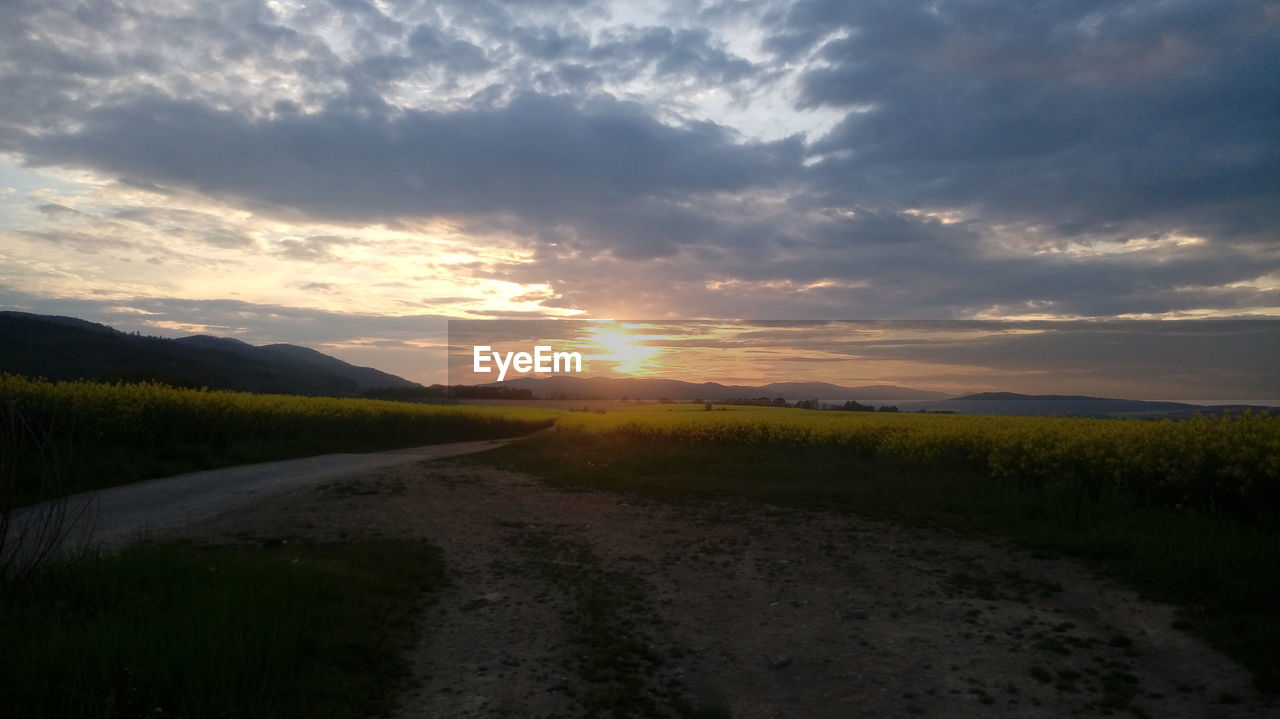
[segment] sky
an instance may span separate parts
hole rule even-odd
[[[0,14],[0,307],[70,315],[163,337],[205,332],[255,342],[293,342],[425,382],[442,377],[446,318],[851,319],[997,320],[1280,317],[1280,2],[1240,0],[1099,1],[857,0],[622,2],[579,0],[92,2],[3,0]]]
[[[894,385],[958,396],[978,392],[1011,392],[1161,400],[1262,400],[1280,406],[1280,322],[1273,320],[845,320],[683,320],[621,321],[599,320],[485,320],[449,320],[448,384],[485,384],[500,380],[500,364],[510,379],[526,376],[632,377],[761,386],[776,381],[821,381],[846,387]],[[512,354],[532,354],[543,345],[547,373],[514,371]],[[554,366],[556,352],[578,352],[580,360]],[[481,371],[476,372],[476,347],[481,348]]]

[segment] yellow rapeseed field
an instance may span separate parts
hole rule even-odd
[[[337,434],[348,439],[381,439],[422,433],[427,440],[430,432],[500,434],[549,423],[558,413],[540,409],[419,404],[366,399],[292,396],[173,388],[156,383],[114,384],[87,382],[51,382],[8,375],[0,377],[0,404],[37,422],[53,422],[59,430],[71,432],[84,440],[161,445],[167,442],[199,440],[216,443],[242,437],[265,439]]]
[[[551,424],[560,413],[543,409],[421,404],[364,399],[290,396],[173,388],[155,383],[113,384],[86,382],[51,382],[0,374],[0,493],[31,499],[62,488],[79,489],[106,486],[210,466],[320,453],[363,451],[447,442],[515,436]]]
[[[1072,486],[1094,492],[1118,490],[1142,501],[1251,515],[1274,513],[1280,500],[1280,418],[1258,414],[1152,421],[1148,420],[846,412],[735,406],[708,412],[700,405],[652,405],[602,413],[572,413],[557,421],[560,430],[596,432],[690,443],[775,446],[779,448],[836,447],[867,457],[889,457],[945,463],[985,473],[992,478],[1028,486]]]

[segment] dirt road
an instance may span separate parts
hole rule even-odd
[[[141,536],[188,525],[203,518],[242,507],[275,495],[385,468],[483,451],[512,441],[507,439],[451,443],[381,452],[357,454],[334,454],[222,468],[139,482],[72,496],[66,500],[68,516],[74,517],[76,526],[68,528],[68,542],[107,548]],[[12,536],[21,535],[31,525],[42,521],[49,511],[49,504],[43,503],[18,510],[12,520]]]
[[[1245,671],[1173,625],[1174,610],[1147,602],[1069,562],[1039,558],[1002,544],[850,517],[729,502],[665,505],[605,493],[556,490],[529,476],[491,469],[465,459],[404,465],[294,491],[189,526],[182,534],[215,542],[325,541],[399,537],[428,539],[443,548],[451,583],[425,612],[424,638],[412,648],[413,676],[400,695],[400,717],[732,716],[737,717],[1040,717],[1126,715],[1165,717],[1276,717],[1276,703],[1255,693]]]

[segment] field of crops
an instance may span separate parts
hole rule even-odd
[[[535,408],[448,406],[367,400],[176,389],[157,384],[56,383],[0,375],[0,468],[28,483],[38,480],[32,470],[60,466],[71,488],[110,485],[190,468],[314,453],[369,450],[518,435],[551,424],[559,413]]]
[[[934,415],[793,410],[751,407],[730,407],[708,412],[699,405],[652,405],[605,413],[572,413],[557,421],[560,430],[605,433],[689,443],[753,445],[783,448],[838,447],[863,457],[892,457],[938,463],[983,473],[993,479],[1030,487],[1060,487],[1096,494],[1117,492],[1138,502],[1225,513],[1242,518],[1273,521],[1280,518],[1280,418],[1252,414],[1170,421],[1037,417]]]
[[[517,435],[555,422],[559,429],[698,444],[747,445],[791,450],[808,447],[838,448],[859,456],[915,460],[983,473],[992,479],[1025,487],[1066,488],[1093,494],[1121,494],[1142,503],[1224,513],[1245,519],[1280,520],[1280,418],[1256,414],[1171,421],[841,412],[734,406],[705,411],[702,405],[621,405],[604,413],[559,411],[533,407],[448,405],[174,389],[156,384],[55,383],[0,375],[0,461],[9,473],[21,473],[21,466],[75,465],[65,470],[75,487],[103,486],[195,467],[335,451],[357,451]]]

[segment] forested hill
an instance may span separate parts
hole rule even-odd
[[[346,396],[357,395],[373,387],[415,387],[416,383],[375,369],[353,365],[308,348],[284,344],[255,346],[234,339],[200,336],[169,339],[122,333],[110,327],[75,318],[0,311],[0,371],[55,380],[141,381],[152,380],[175,386],[293,394]]]

